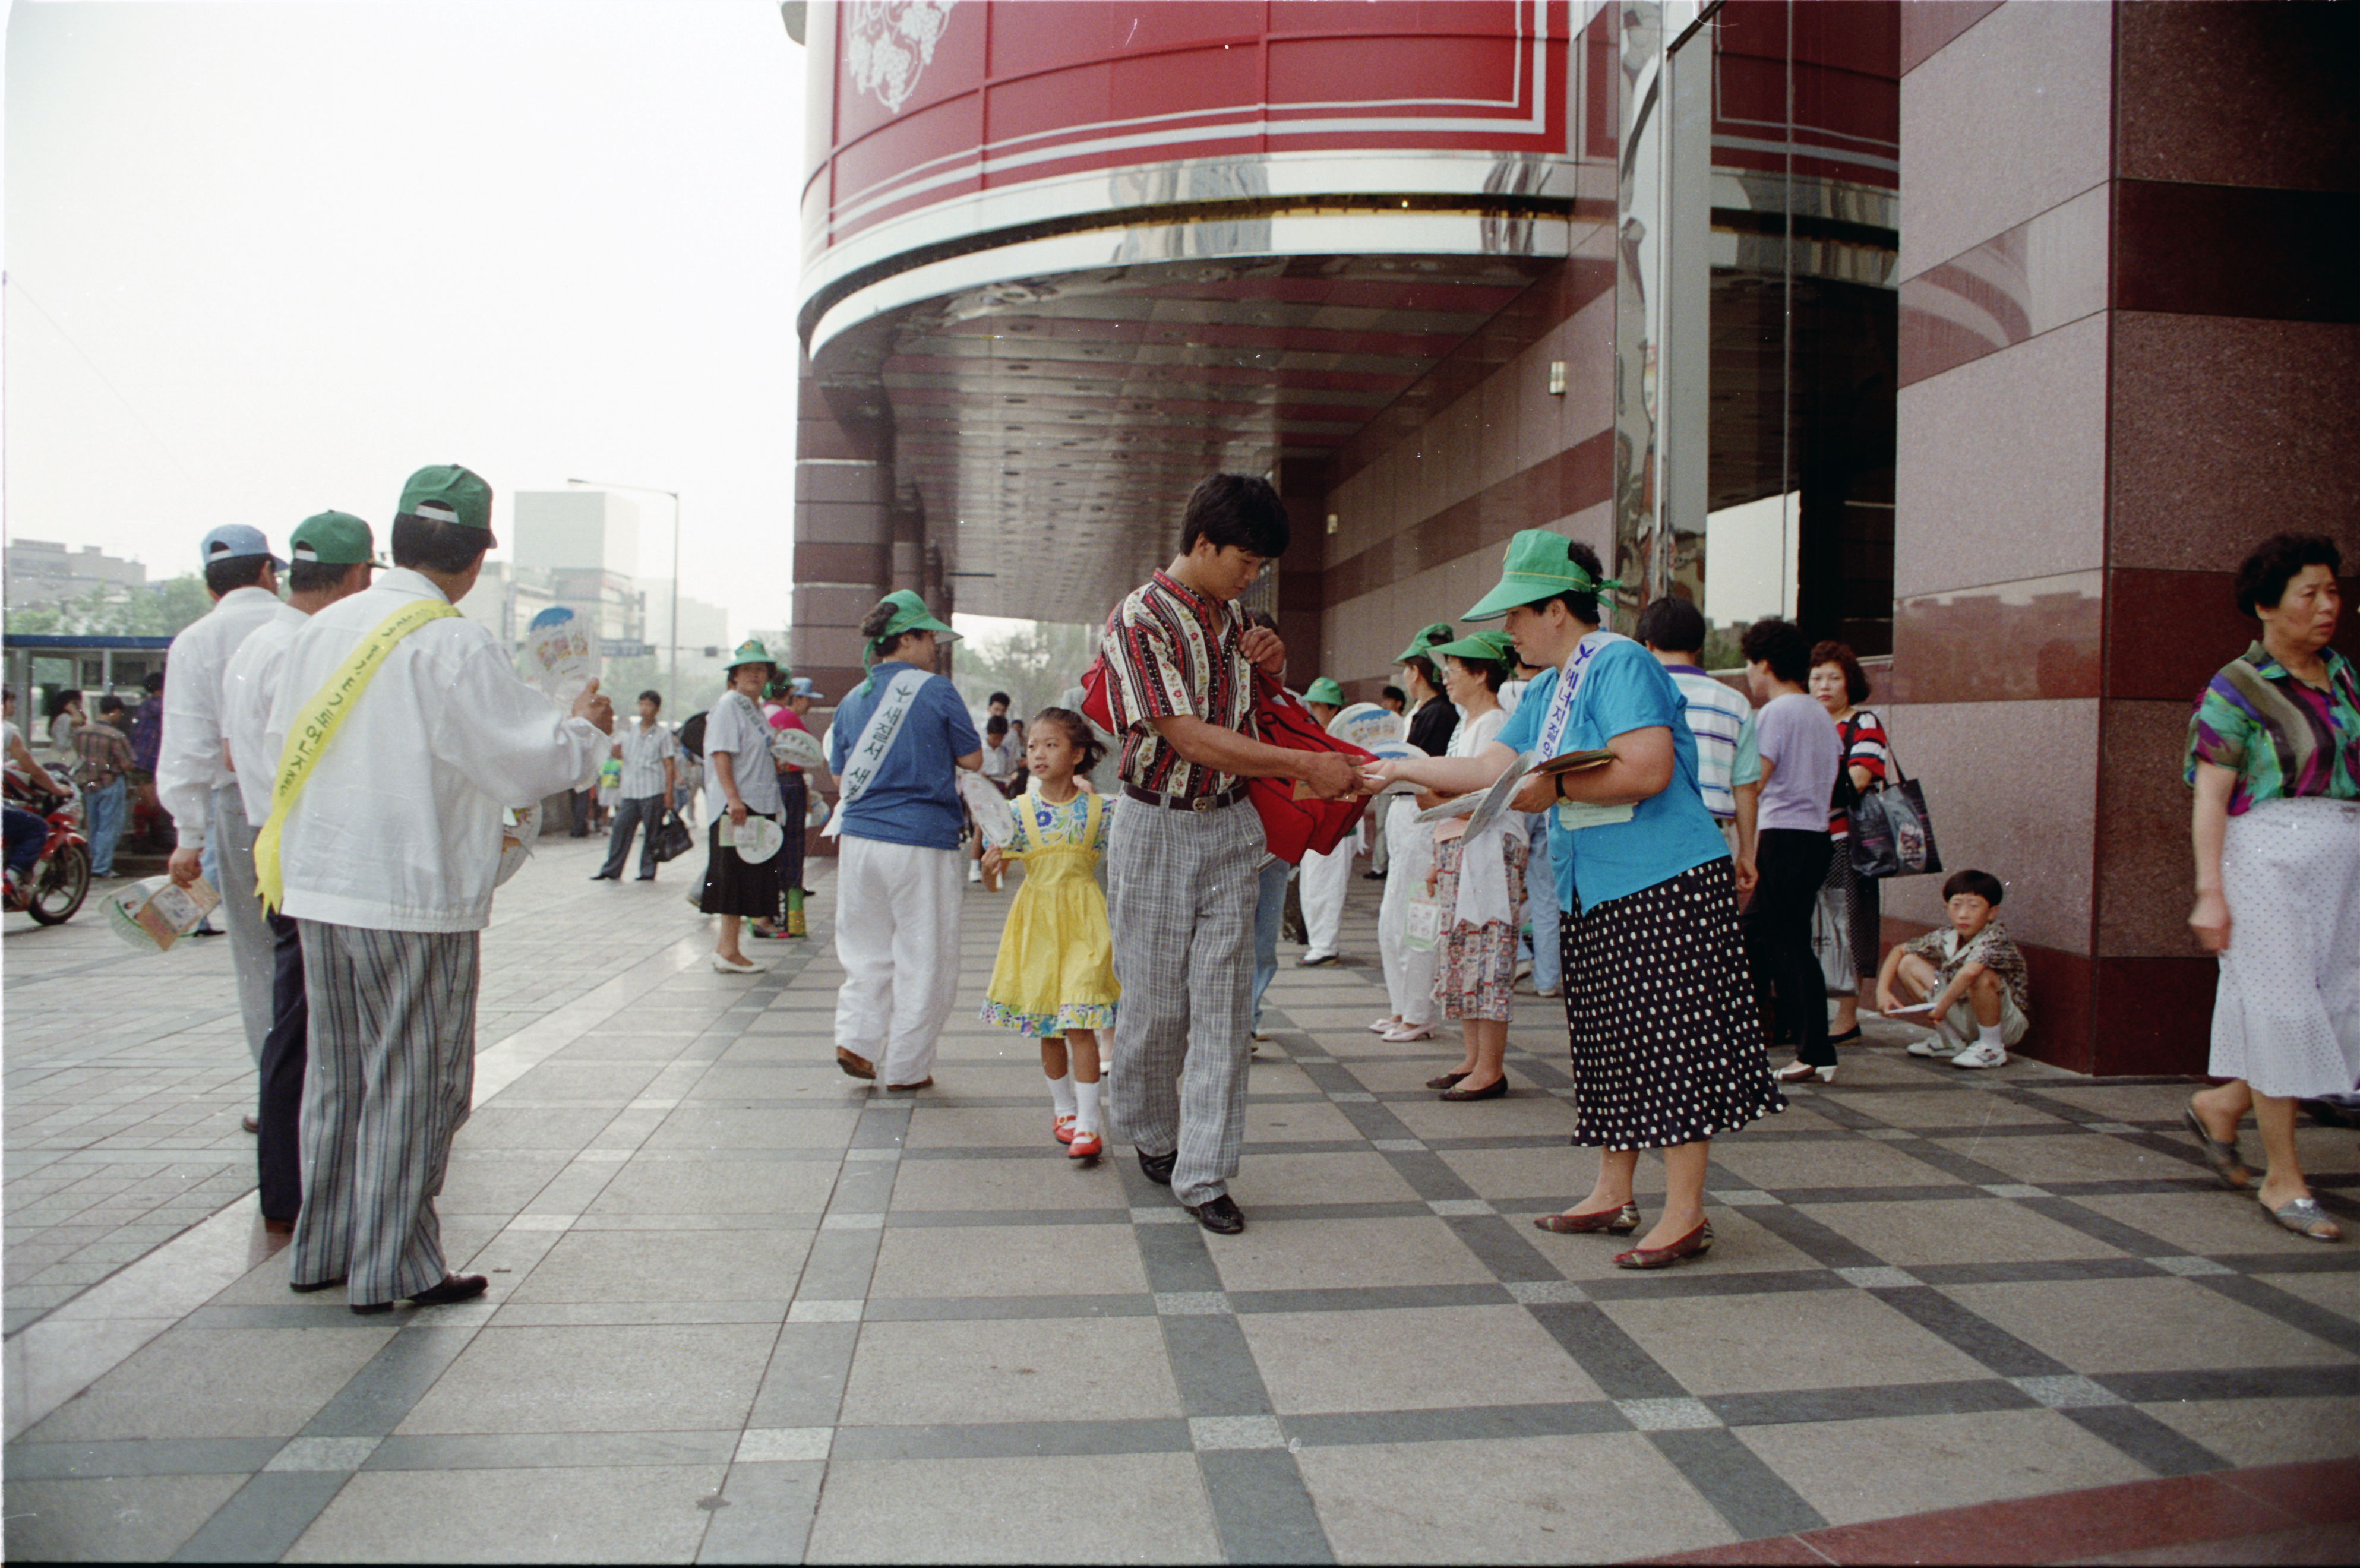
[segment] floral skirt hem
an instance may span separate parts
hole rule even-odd
[[[1054,1014],[1029,1013],[1004,1003],[986,1001],[978,1015],[985,1022],[1014,1029],[1026,1036],[1047,1038],[1060,1037],[1074,1029],[1102,1031],[1112,1030],[1118,1004],[1076,1003],[1061,1005]]]

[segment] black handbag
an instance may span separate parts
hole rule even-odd
[[[652,858],[659,863],[667,863],[690,851],[694,846],[694,835],[679,816],[676,811],[668,809],[661,822],[650,831]]]
[[[1943,869],[1921,783],[1906,776],[1888,743],[1887,754],[1895,777],[1857,794],[1850,804],[1849,854],[1855,875],[1871,879],[1938,873]],[[1847,768],[1840,770],[1840,779],[1849,780]]]

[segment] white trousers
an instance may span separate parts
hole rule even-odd
[[[254,859],[255,831],[247,822],[242,793],[235,784],[213,791],[210,824],[219,856],[221,911],[227,933],[250,1054],[257,1065],[274,1017],[275,941],[259,901]]]
[[[1339,953],[1340,927],[1354,855],[1354,838],[1349,837],[1329,853],[1306,852],[1300,866],[1300,897],[1309,954],[1334,954]]]
[[[1433,826],[1416,822],[1417,808],[1413,798],[1404,795],[1392,799],[1383,822],[1391,862],[1381,905],[1378,930],[1380,950],[1393,1013],[1413,1026],[1432,1024],[1437,1011],[1434,990],[1437,960],[1435,951],[1413,951],[1406,943],[1406,905],[1414,889],[1422,889],[1434,863]]]
[[[839,990],[835,1023],[835,1044],[876,1063],[880,1082],[889,1084],[914,1083],[933,1074],[939,1036],[955,1003],[958,979],[962,863],[960,851],[904,845],[847,834],[841,837],[836,883],[836,946],[846,977]]]

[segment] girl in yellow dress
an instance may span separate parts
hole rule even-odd
[[[1023,795],[1010,802],[1015,832],[1009,844],[986,851],[986,875],[997,876],[996,861],[1022,860],[1027,874],[1011,904],[981,1016],[988,1021],[1038,1037],[1053,1104],[1053,1134],[1074,1160],[1088,1161],[1101,1154],[1099,1034],[1112,1028],[1120,988],[1113,971],[1108,909],[1094,871],[1108,842],[1109,802],[1076,781],[1098,762],[1104,749],[1081,714],[1054,706],[1042,711],[1028,727],[1025,767],[1032,777]]]

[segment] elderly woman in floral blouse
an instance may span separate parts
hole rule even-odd
[[[2207,950],[2221,955],[2209,1071],[2226,1082],[2192,1095],[2185,1118],[2215,1171],[2234,1190],[2252,1182],[2235,1145],[2239,1121],[2250,1108],[2261,1132],[2267,1165],[2257,1194],[2265,1214],[2298,1236],[2336,1241],[2342,1231],[2310,1192],[2297,1160],[2294,1125],[2298,1099],[2349,1092],[2360,1078],[2360,681],[2351,662],[2328,646],[2342,615],[2339,548],[2322,535],[2280,534],[2262,542],[2242,565],[2235,580],[2239,609],[2261,622],[2262,637],[2211,680],[2191,724],[2186,777],[2195,790],[2196,903],[2189,922]]]

